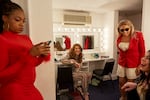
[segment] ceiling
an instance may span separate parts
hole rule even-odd
[[[104,12],[117,10],[122,11],[128,11],[130,12],[135,11],[133,12],[137,11],[141,11],[142,7],[142,4],[143,0],[54,0],[52,1],[53,3],[53,9],[69,10],[85,11],[92,12],[102,13]]]

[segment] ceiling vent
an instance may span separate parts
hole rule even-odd
[[[64,14],[64,16],[63,21],[64,25],[86,25],[91,24],[91,16],[87,15],[78,15],[68,14]]]

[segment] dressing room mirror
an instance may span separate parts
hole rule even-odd
[[[90,49],[94,49],[94,36],[89,35],[85,35],[83,36],[82,37],[82,41],[83,49],[87,50]]]
[[[80,35],[80,38],[73,37],[70,35],[56,35],[55,38],[54,46],[56,51],[62,51],[69,50],[73,44],[77,43],[75,42],[79,40],[79,42],[78,42],[82,47],[84,50],[90,50],[94,49],[94,35]]]
[[[67,35],[57,35],[55,38],[54,47],[56,51],[64,51],[71,48],[71,36]]]

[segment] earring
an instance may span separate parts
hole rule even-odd
[[[9,23],[4,23],[3,26],[3,30],[5,30],[9,31]]]
[[[9,24],[7,24],[7,31],[9,31]]]

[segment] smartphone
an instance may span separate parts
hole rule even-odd
[[[53,41],[49,40],[51,41],[48,41],[48,45],[51,45],[49,44]]]

